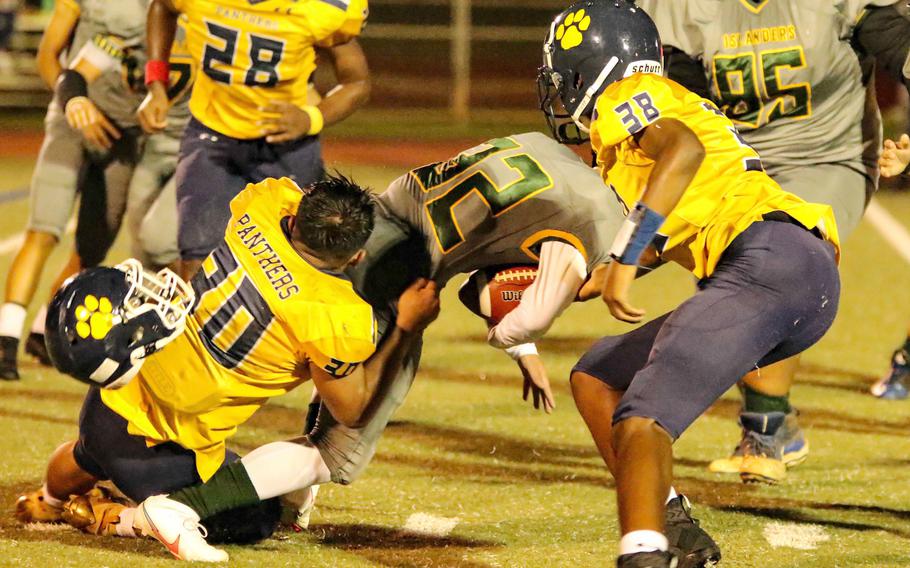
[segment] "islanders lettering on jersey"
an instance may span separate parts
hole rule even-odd
[[[743,32],[723,33],[723,45],[725,49],[734,49],[743,46],[749,46],[764,43],[768,43],[792,41],[796,39],[796,26],[791,24],[789,25],[757,28],[748,30]]]
[[[237,220],[235,232],[242,242],[250,251],[253,256],[257,258],[257,262],[281,300],[285,300],[299,292],[299,287],[294,281],[294,277],[288,270],[263,234],[255,224],[251,223],[251,218],[248,214],[244,214]]]

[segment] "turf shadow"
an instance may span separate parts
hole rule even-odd
[[[420,567],[457,566],[467,568],[487,568],[489,564],[466,558],[471,551],[490,549],[502,546],[499,542],[469,538],[455,535],[439,536],[413,533],[394,528],[364,524],[319,524],[310,526],[309,532],[319,544],[350,552],[383,566],[394,567]]]

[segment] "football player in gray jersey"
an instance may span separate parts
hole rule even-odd
[[[175,64],[173,127],[143,149],[143,138],[134,113],[143,97],[141,72],[145,58],[142,42],[147,1],[111,2],[92,0],[58,2],[39,54],[39,70],[56,92],[47,114],[45,139],[33,179],[30,218],[26,237],[7,278],[6,301],[0,309],[0,378],[18,378],[16,355],[26,307],[31,300],[43,265],[70,218],[77,193],[81,193],[75,251],[51,288],[55,288],[80,268],[101,263],[118,232],[125,210],[129,210],[132,221],[129,226],[139,257],[151,264],[165,265],[173,260],[176,243],[176,202],[171,192],[161,192],[175,167],[177,142],[167,143],[167,139],[178,140],[188,119],[186,96],[192,77],[190,64]],[[44,309],[36,315],[25,349],[49,365],[43,342]],[[64,69],[52,55],[61,53],[67,46],[54,38],[67,37],[75,26]],[[134,168],[140,160],[139,176],[133,179]]]
[[[880,0],[640,0],[658,26],[664,42],[669,77],[697,93],[710,98],[734,121],[746,142],[760,152],[765,169],[785,189],[806,200],[833,206],[840,236],[847,237],[858,224],[878,181],[877,161],[881,138],[880,119],[870,80],[874,61],[898,80],[909,83],[910,22],[906,2]],[[798,361],[794,358],[750,374],[743,380],[744,405],[740,418],[743,434],[731,457],[711,462],[711,471],[739,473],[744,480],[775,482],[784,478],[787,467],[805,460],[809,448],[789,401],[789,391]],[[764,430],[768,413],[785,413],[784,425],[774,432]]]
[[[89,85],[73,68],[92,49],[121,48],[121,44],[108,43],[107,38],[129,38],[142,30],[144,4],[135,0],[128,2],[102,2],[98,0],[64,0],[58,3],[39,48],[38,61],[41,76],[56,93],[48,109],[45,127],[46,134],[32,180],[30,214],[25,239],[8,273],[5,302],[0,308],[0,379],[18,380],[17,351],[27,306],[31,301],[44,264],[63,232],[72,213],[77,192],[83,189],[103,203],[97,194],[106,186],[121,186],[123,196],[141,146],[138,129],[131,113],[142,99],[123,87],[119,72],[105,74]],[[78,264],[93,265],[102,260],[112,242],[101,239],[102,233],[84,227],[77,234],[77,250],[81,260]],[[103,209],[94,217],[107,217],[109,212]],[[65,51],[65,65],[56,61]],[[33,333],[28,343],[40,344]]]
[[[494,139],[465,151],[451,159],[412,170],[394,181],[378,199],[376,226],[366,246],[367,256],[350,274],[356,289],[378,309],[389,305],[397,290],[415,276],[428,276],[443,286],[455,275],[493,266],[538,263],[538,277],[525,291],[518,306],[489,331],[489,342],[496,347],[507,348],[520,365],[528,388],[533,389],[547,411],[554,405],[549,383],[533,344],[572,301],[581,296],[599,296],[600,284],[597,278],[609,256],[609,248],[625,213],[598,175],[571,151],[541,133],[529,133]],[[404,369],[371,404],[370,418],[360,428],[349,428],[337,422],[323,406],[307,438],[262,445],[224,473],[218,472],[206,484],[184,489],[167,499],[153,498],[144,503],[142,516],[178,529],[188,519],[205,519],[226,510],[311,487],[329,481],[344,484],[353,482],[371,460],[382,432],[408,392],[415,376],[420,349],[410,355]],[[672,544],[716,549],[716,544],[693,521],[683,498],[673,493],[667,504],[667,521],[676,536]],[[309,493],[297,521],[306,524],[313,499]]]

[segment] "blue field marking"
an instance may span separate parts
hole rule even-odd
[[[21,188],[6,192],[0,192],[0,204],[14,202],[23,199],[29,195],[29,188]]]

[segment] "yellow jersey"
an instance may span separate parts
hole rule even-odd
[[[671,118],[682,122],[694,132],[705,149],[705,159],[677,205],[667,218],[659,232],[667,239],[660,252],[686,266],[699,278],[710,276],[728,245],[751,224],[762,219],[764,214],[774,211],[782,211],[807,228],[816,229],[839,250],[838,234],[833,212],[829,206],[809,203],[785,191],[764,172],[759,156],[740,136],[731,122],[714,104],[666,78],[649,73],[637,73],[610,85],[598,98],[590,129],[591,141],[602,176],[627,206],[632,207],[642,196],[654,165],[636,144],[633,135],[660,118]]]
[[[197,302],[187,321],[186,331],[163,349],[147,358],[135,379],[119,390],[102,390],[102,401],[129,422],[129,433],[145,437],[150,445],[171,441],[195,452],[199,476],[206,481],[224,461],[225,440],[271,397],[282,395],[309,379],[308,364],[315,363],[341,380],[375,351],[376,329],[372,308],[355,293],[351,282],[342,274],[323,271],[310,264],[296,252],[289,239],[288,221],[295,215],[302,191],[288,178],[251,184],[231,202],[232,216],[223,242],[205,261],[193,281]]]
[[[367,0],[174,0],[175,7],[187,17],[188,45],[200,71],[191,96],[190,109],[194,117],[206,126],[227,136],[239,139],[254,139],[262,136],[260,121],[269,117],[259,109],[271,101],[285,101],[300,106],[306,105],[308,80],[315,67],[315,47],[329,47],[346,42],[359,34],[367,16]]]

